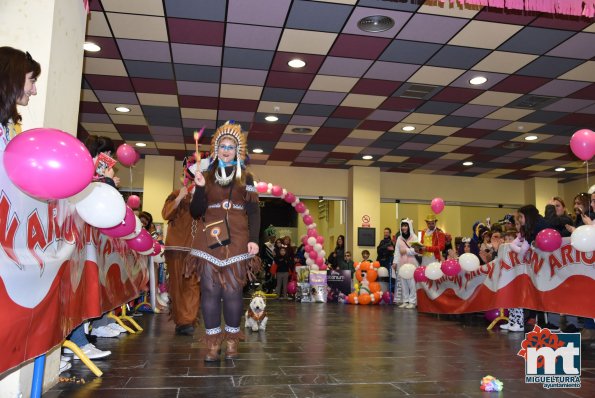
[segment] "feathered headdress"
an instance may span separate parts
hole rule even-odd
[[[236,175],[237,180],[241,179],[241,171],[244,166],[244,161],[246,157],[247,149],[247,141],[246,136],[242,131],[241,125],[230,120],[218,128],[213,135],[211,143],[211,150],[212,164],[217,159],[218,151],[221,140],[225,138],[230,138],[236,142],[236,160],[237,162]]]

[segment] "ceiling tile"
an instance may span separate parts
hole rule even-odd
[[[352,58],[367,59],[376,59],[390,43],[390,39],[384,38],[376,38],[364,36],[341,34],[337,38],[329,54],[331,56]]]
[[[163,106],[168,107],[178,107],[177,95],[158,94],[150,93],[137,93],[138,98],[141,105]]]
[[[581,64],[582,60],[574,59],[542,56],[517,71],[518,75],[523,75],[545,77],[554,78],[571,70]]]
[[[270,71],[267,78],[266,85],[270,87],[279,87],[295,89],[308,89],[315,75],[310,74],[274,71]]]
[[[460,18],[465,18],[470,19],[474,17],[481,9],[481,7],[459,7],[459,4],[454,5],[451,3],[440,4],[433,2],[426,2],[427,4],[422,5],[419,9],[419,13],[433,14],[437,15],[450,16]]]
[[[359,80],[357,78],[347,77],[334,76],[322,75],[317,75],[312,82],[309,89],[311,90],[322,91],[345,92],[349,92],[357,82]]]
[[[234,84],[247,85],[263,86],[266,80],[267,75],[267,71],[261,70],[248,69],[232,68],[223,68],[221,75],[221,82],[224,83]]]
[[[275,50],[281,33],[281,28],[259,26],[234,24],[227,24],[225,35],[225,46],[232,47],[257,49],[270,50]]]
[[[261,99],[267,101],[276,101],[296,103],[300,101],[304,96],[306,90],[301,90],[284,88],[268,87],[264,87]]]
[[[447,45],[438,51],[432,58],[428,60],[427,65],[452,68],[467,69],[472,67],[491,52],[489,50]]]
[[[104,75],[117,76],[129,76],[123,63],[120,59],[89,58],[85,58],[83,64],[83,73],[88,74]]]
[[[138,40],[119,39],[117,42],[119,49],[124,59],[148,61],[167,62],[171,61],[170,50],[169,43],[165,42]]]
[[[168,41],[168,36],[165,18],[145,15],[123,14],[114,13],[106,12],[114,37],[119,38],[159,41]]]
[[[189,44],[171,43],[173,62],[180,64],[191,64],[202,65],[221,66],[222,52],[221,47],[208,46]]]
[[[152,78],[159,79],[173,79],[174,77],[173,71],[170,63],[126,60],[125,63],[128,73],[130,77]]]
[[[103,12],[91,11],[89,15],[87,27],[87,35],[92,36],[112,37],[111,30]]]
[[[250,86],[239,85],[225,84],[221,84],[220,91],[220,96],[222,97],[242,99],[251,99],[258,100],[262,91],[262,87]]]
[[[559,79],[570,80],[586,81],[591,82],[595,82],[595,73],[592,72],[595,70],[595,61],[588,61],[578,66],[572,70],[560,76]]]
[[[386,48],[379,59],[380,61],[405,63],[414,64],[423,64],[433,56],[442,46],[438,44],[417,42],[416,41],[398,40],[394,40]]]
[[[506,108],[504,107],[486,116],[486,118],[490,119],[509,120],[517,120],[533,112],[532,110],[528,110],[511,108]]]
[[[442,68],[430,66],[423,66],[414,74],[408,80],[409,82],[440,85],[445,86],[449,84],[453,81],[465,71],[460,69]]]
[[[278,48],[279,51],[289,52],[293,52],[324,55],[328,53],[337,35],[335,33],[317,32],[289,29],[284,29]]]
[[[219,46],[223,44],[223,41],[225,25],[221,22],[203,21],[188,19],[168,18],[167,20],[171,42],[201,45],[208,45]]]
[[[496,51],[495,50],[472,68],[479,71],[506,73],[513,73],[534,60],[538,56],[532,55],[515,53]]]
[[[287,28],[321,31],[326,32],[339,32],[342,28],[350,13],[353,7],[344,5],[321,3],[299,0],[295,0],[290,10],[286,25]]]
[[[226,2],[222,2],[219,0],[201,0],[199,8],[196,4],[194,0],[164,0],[165,7],[167,15],[176,17],[192,19],[210,20],[221,21],[225,20],[226,10]]]
[[[557,46],[573,35],[573,33],[568,31],[550,29],[546,29],[534,27],[525,27],[505,43],[497,49],[501,51],[506,51],[541,55]]]
[[[345,106],[365,108],[376,108],[387,98],[383,96],[378,96],[358,94],[348,94],[341,104],[341,106]]]
[[[273,51],[234,48],[226,47],[224,51],[223,60],[223,66],[237,68],[260,69],[269,69],[274,55]]]
[[[482,48],[489,49],[495,49],[521,29],[521,26],[505,24],[480,21],[470,21],[448,44],[461,46]]]
[[[136,14],[141,14],[161,16],[164,15],[162,0],[129,0],[125,2],[117,0],[102,0],[101,4],[106,12],[107,11]]]
[[[219,94],[219,85],[215,83],[197,82],[179,80],[177,81],[178,93],[180,95],[198,96],[213,97],[217,97]]]
[[[396,39],[439,43],[443,44],[447,42],[468,22],[464,19],[424,14],[415,14],[398,34]],[[428,29],[431,25],[432,29]]]
[[[361,77],[369,68],[373,61],[369,60],[350,58],[346,58],[327,56],[319,71],[320,74],[333,75],[351,77]]]
[[[217,118],[217,109],[207,109],[185,108],[180,108],[181,117],[185,119],[189,118],[190,119],[209,119],[213,120]]]
[[[227,17],[230,22],[242,23],[258,25],[283,27],[289,8],[291,4],[291,0],[252,0],[248,2],[243,0],[229,0],[229,4]]]
[[[431,125],[435,123],[444,117],[444,115],[431,114],[419,113],[412,113],[404,119],[403,119],[402,123],[410,123],[415,124],[417,123],[427,125]]]
[[[487,91],[482,94],[469,102],[472,104],[484,105],[499,106],[503,106],[508,104],[521,96],[521,94],[510,93],[490,91]]]
[[[587,60],[595,57],[595,48],[592,44],[595,39],[595,33],[584,33],[580,32],[559,45],[548,53],[548,55],[558,57],[563,57],[583,59]]]
[[[420,67],[420,65],[415,65],[398,63],[388,62],[376,61],[364,76],[365,78],[390,80],[395,81],[405,81],[415,73]]]

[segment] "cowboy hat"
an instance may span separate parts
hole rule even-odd
[[[426,222],[433,222],[431,221],[436,222],[437,220],[436,215],[434,214],[428,214],[425,219]]]

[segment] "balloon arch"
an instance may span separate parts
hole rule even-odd
[[[293,206],[298,214],[301,216],[304,223],[308,227],[307,235],[302,238],[302,242],[304,245],[304,253],[306,260],[306,264],[312,270],[327,270],[325,262],[326,254],[323,248],[324,237],[318,234],[314,220],[305,204],[297,197],[292,193],[277,185],[261,181],[255,184],[257,192],[262,194],[266,193],[282,199]]]

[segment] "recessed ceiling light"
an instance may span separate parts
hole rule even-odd
[[[101,50],[101,47],[96,44],[92,42],[85,42],[83,46],[84,50],[86,51],[93,52],[97,52]]]
[[[312,129],[307,127],[293,127],[291,131],[295,133],[304,134],[311,133],[312,131]]]
[[[409,126],[406,126],[402,127],[402,131],[411,131],[415,130],[415,127],[413,126],[407,125]]]
[[[562,167],[557,167],[559,168],[555,168],[556,173],[557,172],[561,172],[566,171],[566,168]]]
[[[474,163],[470,161],[467,161],[462,163],[464,164],[462,165],[467,166],[472,166]]]
[[[254,150],[253,148],[253,153],[255,153],[259,154],[264,152],[263,149],[259,148],[255,148]]]
[[[141,142],[137,142],[135,145],[138,147],[145,147],[148,145],[145,143]]]
[[[278,121],[278,117],[273,115],[270,115],[265,117],[265,120],[270,122],[274,122]]]
[[[358,21],[357,25],[360,30],[371,33],[375,33],[382,32],[386,31],[390,29],[395,25],[395,21],[391,18],[386,16],[380,15],[375,15],[362,18]]]
[[[300,59],[296,59],[293,59],[288,62],[288,65],[293,68],[303,68],[306,64],[306,62]]]
[[[366,160],[370,160],[374,158],[370,155],[364,155],[363,157],[362,155],[362,159]]]
[[[532,135],[528,136],[526,136],[525,139],[527,141],[533,141],[538,139],[538,136]]]
[[[480,76],[479,76],[472,78],[469,82],[470,84],[475,85],[480,85],[485,83],[488,79],[486,77]]]
[[[126,113],[130,112],[130,109],[126,107],[122,106],[119,106],[115,108],[115,110],[122,113]]]

